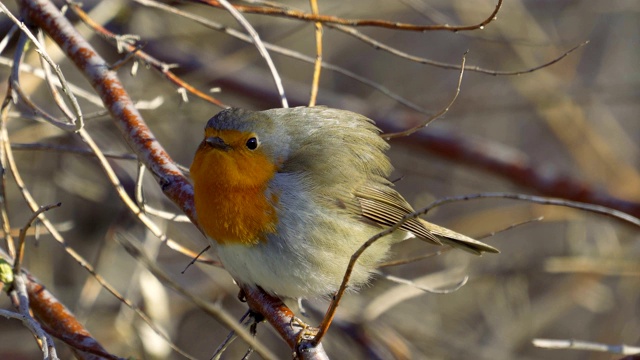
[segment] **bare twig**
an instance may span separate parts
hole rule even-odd
[[[212,303],[204,300],[196,296],[169,277],[167,273],[161,269],[140,248],[127,238],[125,234],[121,234],[121,236],[116,236],[115,238],[131,256],[138,260],[159,280],[164,284],[194,303],[197,307],[217,320],[222,324],[231,329],[245,341],[257,350],[260,355],[266,359],[273,359],[277,358],[262,344],[258,341],[226,311],[217,303]]]
[[[186,12],[181,10],[153,0],[135,0],[137,3],[172,13],[189,19],[214,30],[222,32],[242,41],[250,43],[252,42],[250,37],[236,30],[197,15]],[[427,110],[392,91],[383,85],[365,77],[356,74],[350,71],[336,65],[323,60],[321,63],[322,68],[336,72],[375,89],[383,94],[408,107],[409,108],[424,114],[430,114]],[[298,52],[276,45],[263,41],[266,48],[272,52],[311,64],[316,64],[316,59]]]
[[[232,329],[225,339],[216,349],[210,359],[213,360],[219,360],[228,347],[228,346],[232,344],[238,336]],[[239,323],[242,323],[243,327],[247,328],[252,320],[252,319],[249,315],[251,314],[251,310],[247,310],[244,315],[240,318]]]
[[[25,241],[27,231],[31,226],[34,221],[39,217],[39,215],[51,209],[56,208],[61,206],[61,202],[60,203],[42,206],[34,212],[25,225],[20,231],[19,237],[19,241],[15,260],[13,270],[15,274],[19,274],[21,270],[21,266],[24,254]]]
[[[287,108],[289,105],[283,88],[281,79],[275,66],[266,48],[255,29],[237,9],[226,0],[218,0],[219,4],[225,8],[248,33],[261,56],[264,58],[269,68],[279,94],[283,108]]]
[[[379,27],[397,30],[420,31],[450,31],[455,32],[482,29],[495,19],[502,5],[503,0],[498,0],[498,3],[492,13],[480,23],[467,26],[454,26],[446,24],[438,25],[419,25],[404,23],[373,19],[347,19],[333,16],[305,13],[297,10],[279,7],[256,6],[237,4],[233,6],[239,11],[246,13],[253,13],[267,15],[273,15],[296,19],[305,21],[338,24],[350,26],[366,26]],[[215,0],[196,0],[193,2],[198,2],[210,5],[216,7],[223,7],[222,2]]]
[[[85,23],[107,39],[113,42],[116,46],[120,46],[130,52],[134,52],[136,57],[148,64],[161,73],[170,81],[179,87],[185,89],[196,96],[215,105],[225,108],[227,106],[217,99],[195,88],[177,76],[170,70],[171,66],[158,60],[141,50],[136,46],[131,44],[127,41],[123,42],[121,37],[112,33],[91,19],[87,13],[85,12],[75,3],[70,2],[69,6],[80,18]],[[105,63],[105,71],[111,70],[109,65]]]
[[[94,94],[87,91],[69,82],[68,86],[71,91],[78,97],[82,98],[90,102],[95,105],[102,106],[102,104],[99,97]],[[43,79],[45,79],[45,74],[43,69],[39,68],[35,68],[29,64],[21,63],[19,66],[19,71],[27,72]],[[5,66],[14,67],[14,61],[8,58],[4,57],[0,57],[0,64]],[[61,88],[62,86],[57,78],[53,78],[53,82],[57,87]]]
[[[546,205],[553,205],[567,207],[609,216],[636,226],[640,227],[640,219],[621,211],[603,206],[562,199],[537,196],[531,195],[496,192],[492,193],[483,193],[442,198],[431,203],[428,207],[424,208],[425,211],[429,211],[434,208],[448,203],[471,200],[489,198],[498,198],[524,201]]]
[[[14,56],[13,66],[10,78],[11,90],[15,101],[20,100],[33,110],[34,114],[41,116],[42,119],[65,131],[75,131],[77,126],[72,123],[62,121],[51,115],[32,101],[27,94],[22,91],[19,80],[19,70],[29,38],[25,33],[21,33]],[[45,71],[45,80],[47,76]]]
[[[416,289],[427,293],[438,294],[448,294],[456,291],[463,287],[468,281],[469,277],[465,275],[458,283],[454,283],[452,287],[437,288],[429,287],[419,284],[415,281],[383,273],[379,271],[375,271],[374,273],[389,281],[399,284],[406,285],[410,286]]]
[[[44,48],[27,27],[24,23],[20,22],[5,6],[1,1],[0,3],[0,10],[6,14],[22,31],[36,47],[39,54],[55,71],[57,77],[62,85],[63,90],[65,94],[70,102],[75,113],[76,118],[72,120],[71,124],[75,130],[81,129],[84,125],[81,111],[77,100],[69,88],[65,78],[61,71],[60,67],[51,59]]]
[[[159,217],[163,219],[178,222],[190,222],[190,219],[186,215],[182,214],[178,214],[153,208],[147,205],[144,197],[143,186],[143,181],[146,168],[143,163],[138,163],[138,170],[136,180],[135,192],[135,196],[136,202],[142,211],[148,214]]]
[[[545,216],[540,216],[535,218],[526,220],[512,224],[502,229],[497,230],[483,235],[481,235],[474,237],[475,239],[480,240],[487,238],[492,237],[497,234],[503,232],[508,231],[517,227],[535,222],[539,222],[543,220]]]
[[[90,149],[83,148],[58,144],[36,143],[11,143],[12,150],[25,151],[25,150],[36,151],[53,151],[63,153],[68,153],[85,156],[96,157],[96,154]],[[121,153],[103,152],[103,154],[106,158],[126,160],[138,160],[136,155],[129,153]],[[184,172],[188,172],[188,168],[182,165],[178,164],[176,165]]]
[[[375,49],[384,51],[404,59],[414,62],[444,69],[455,70],[460,70],[460,65],[437,61],[419,56],[413,55],[381,42],[354,29],[347,26],[327,24],[327,27],[333,28],[356,38],[371,46]],[[570,54],[582,47],[587,45],[590,41],[584,41],[549,61],[539,65],[521,70],[511,70],[513,71],[487,69],[479,66],[471,66],[467,65],[464,70],[467,71],[496,76],[510,76],[521,75],[534,72],[552,65],[558,62]]]
[[[403,265],[419,261],[436,256],[438,256],[450,251],[454,249],[448,246],[447,248],[426,254],[405,259],[401,259],[389,261],[387,261],[378,265],[379,268],[389,267],[394,266]],[[543,217],[541,216],[539,217],[512,224],[502,229],[478,236],[474,236],[475,239],[479,240],[494,236],[498,233],[510,230],[517,227],[534,222],[542,221]]]
[[[72,122],[74,121],[74,116],[60,95],[53,80],[53,76],[50,65],[45,61],[43,57],[40,57],[41,66],[44,72],[45,77],[45,81],[54,101],[58,107],[69,121]],[[37,34],[39,41],[43,44],[45,44],[45,38],[43,32],[40,30],[38,30]],[[19,66],[16,66],[18,72],[19,70]]]
[[[322,43],[323,27],[321,22],[315,22],[315,29],[316,51],[316,59],[314,65],[314,70],[311,89],[311,93],[309,102],[308,106],[311,107],[315,106],[317,98],[320,76],[322,65]],[[318,15],[319,11],[318,7],[317,0],[310,0],[310,4],[313,15]]]
[[[433,252],[425,254],[404,259],[402,259],[387,261],[378,265],[379,268],[383,268],[388,267],[403,265],[427,259],[432,257],[439,256],[454,249],[451,247],[446,247],[446,248]]]
[[[461,85],[464,73],[467,52],[462,57],[462,62],[460,67],[460,71],[457,86],[454,95],[450,101],[445,107],[435,114],[426,119],[417,125],[403,131],[392,133],[387,134],[387,133],[381,135],[385,140],[389,140],[393,138],[407,136],[429,125],[433,121],[438,118],[439,118],[447,113],[456,100],[460,92]]]
[[[400,303],[419,296],[423,296],[425,291],[420,287],[427,287],[423,284],[429,284],[429,288],[443,289],[445,294],[448,289],[445,287],[451,286],[452,279],[460,278],[463,270],[460,268],[453,269],[448,269],[420,276],[409,283],[403,283],[401,280],[399,285],[394,286],[379,294],[362,308],[357,317],[366,322],[371,322],[390,309],[396,308]],[[468,276],[463,276],[462,282],[459,282],[452,290],[456,290],[468,280]],[[417,287],[416,283],[422,285]]]
[[[6,247],[11,257],[15,258],[16,254],[15,242],[11,233],[11,228],[8,212],[8,205],[6,193],[7,155],[6,157],[5,146],[9,140],[6,136],[8,133],[6,127],[6,120],[8,117],[12,102],[12,95],[8,92],[3,101],[0,111],[0,155],[1,173],[0,194],[1,198],[6,200],[1,201],[2,205],[0,212],[2,217],[2,227],[4,235]]]

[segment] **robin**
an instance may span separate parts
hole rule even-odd
[[[221,111],[206,123],[204,138],[196,152],[190,171],[194,186],[195,206],[199,224],[210,238],[223,265],[238,282],[251,286],[258,286],[269,293],[290,298],[305,298],[332,294],[339,288],[351,256],[367,240],[414,210],[387,179],[393,169],[385,153],[389,146],[381,137],[372,120],[353,112],[323,107],[298,107],[255,111],[234,108]],[[495,248],[443,227],[416,218],[405,222],[398,230],[376,242],[361,255],[353,271],[348,288],[356,289],[368,282],[372,271],[385,259],[392,244],[414,237],[436,245],[448,245],[479,255],[484,252],[499,253]]]

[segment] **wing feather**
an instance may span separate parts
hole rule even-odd
[[[402,220],[403,217],[415,211],[400,194],[390,187],[386,185],[380,185],[372,186],[370,185],[359,188],[355,195],[360,205],[362,216],[381,225],[388,226],[392,226]],[[413,234],[420,239],[439,245],[445,244],[454,247],[479,255],[483,252],[500,253],[497,249],[481,242],[443,227],[428,222],[418,218],[406,220],[400,228]]]

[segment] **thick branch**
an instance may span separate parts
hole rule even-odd
[[[48,291],[32,277],[28,275],[27,289],[30,301],[30,308],[41,322],[51,329],[51,334],[57,337],[72,347],[80,351],[75,351],[77,359],[118,359],[118,357],[108,353],[91,335],[81,323],[77,321],[74,315]]]
[[[247,287],[243,287],[243,291],[247,299],[248,304],[252,310],[258,312],[264,316],[273,324],[274,320],[287,326],[274,326],[280,335],[295,352],[300,342],[300,332],[304,330],[294,324],[294,313],[279,299],[269,295],[261,291]],[[307,360],[323,360],[328,358],[321,344],[297,354],[301,358]]]

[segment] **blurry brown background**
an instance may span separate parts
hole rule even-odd
[[[444,295],[428,294],[380,279],[359,294],[349,294],[324,345],[331,358],[496,359],[616,359],[622,356],[582,351],[537,349],[531,344],[534,338],[575,339],[612,344],[636,345],[640,334],[639,309],[640,240],[638,229],[612,218],[564,208],[504,200],[491,199],[460,202],[438,208],[428,215],[429,220],[476,237],[543,215],[544,219],[484,239],[503,252],[478,258],[457,251],[384,271],[432,287],[451,286],[467,274],[470,282],[456,292]],[[375,28],[356,28],[363,33],[409,54],[458,65],[468,49],[467,65],[500,71],[522,71],[550,61],[586,40],[591,42],[550,67],[517,76],[496,76],[466,71],[458,99],[448,113],[421,132],[456,134],[477,140],[493,155],[528,159],[540,174],[553,178],[567,176],[631,203],[640,201],[638,162],[640,79],[640,3],[633,1],[570,1],[508,0],[486,29],[469,32],[414,32]],[[236,300],[237,288],[224,270],[198,265],[180,274],[190,259],[167,248],[137,222],[120,201],[93,158],[57,151],[16,150],[17,162],[28,186],[40,204],[62,202],[63,206],[48,213],[70,245],[92,263],[104,277],[166,329],[179,346],[198,358],[208,358],[229,332],[182,297],[163,287],[113,239],[119,236],[142,243],[158,265],[195,294],[220,303],[238,319],[247,307]],[[173,72],[200,90],[220,87],[213,95],[228,105],[260,109],[280,106],[270,75],[255,47],[181,17],[128,1],[85,2],[84,9],[114,33],[140,35],[144,50],[164,62],[180,65]],[[178,358],[137,317],[101,288],[44,231],[37,241],[29,236],[24,265],[82,320],[96,338],[114,355],[139,358]],[[459,73],[402,59],[325,26],[322,59],[376,83],[433,113],[445,107],[454,94]],[[498,191],[539,195],[536,189],[522,187],[492,172],[449,161],[399,138],[391,141],[398,188],[417,209],[445,196]],[[134,101],[163,99],[158,108],[141,111],[153,132],[176,161],[188,167],[206,121],[221,109],[191,95],[187,103],[158,72],[141,64],[136,76],[130,75],[131,63],[118,71]],[[496,2],[484,0],[318,1],[321,13],[350,18],[373,18],[412,23],[476,24],[493,12]],[[408,118],[426,118],[371,87],[325,68],[321,74],[318,104],[362,112],[382,124],[388,122],[409,126]],[[263,40],[315,58],[314,23],[246,14]],[[45,123],[13,117],[8,125],[11,143],[43,143],[83,148],[81,141]],[[308,102],[313,65],[271,52],[292,106]],[[17,321],[0,319],[0,359],[26,359],[40,357],[30,334]],[[87,128],[104,151],[123,153],[129,151],[109,117],[103,116],[87,120]],[[173,239],[199,252],[207,242],[191,224],[178,224],[154,218]],[[7,199],[12,227],[21,228],[30,215],[14,183],[8,180]],[[172,6],[241,30],[227,11],[175,1]],[[39,105],[56,112],[42,80],[24,72],[21,85]],[[81,24],[77,26],[103,56],[113,63],[125,55]],[[289,349],[266,324],[261,324],[257,337],[282,358],[290,357]],[[86,81],[51,43],[48,45],[69,81],[90,90]],[[150,175],[146,177],[144,190],[149,205],[178,211],[164,199]],[[115,160],[121,181],[131,193],[137,172],[135,161]],[[417,241],[399,245],[394,256],[401,258],[439,250]],[[306,304],[314,325],[328,303],[316,300]],[[237,340],[223,358],[240,359],[247,345]],[[0,86],[5,89],[9,70],[5,61],[0,69]],[[80,99],[85,115],[100,109]],[[297,1],[286,4],[309,12],[308,2]],[[39,61],[32,50],[26,62],[37,67]],[[0,16],[2,34],[8,32],[9,20]],[[62,358],[72,357],[64,345],[58,346]],[[14,52],[14,41],[2,55],[3,60]],[[0,306],[11,307],[5,295]]]

